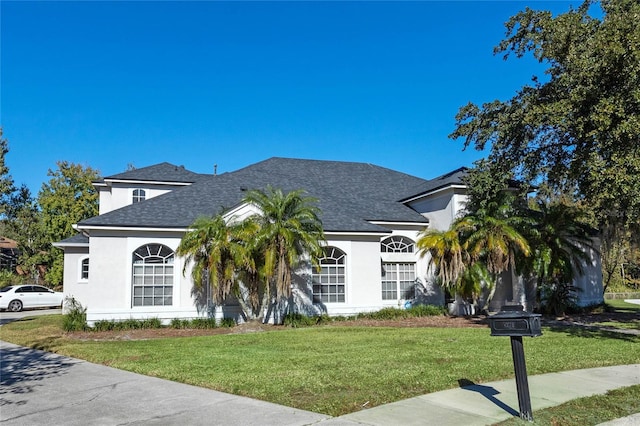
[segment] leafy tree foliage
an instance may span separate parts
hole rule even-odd
[[[495,49],[493,53],[519,57],[530,54],[546,67],[545,76],[534,76],[530,84],[526,84],[509,100],[488,102],[479,106],[471,103],[461,108],[456,117],[456,128],[450,137],[464,139],[465,147],[490,148],[490,154],[471,175],[474,202],[482,203],[482,195],[495,195],[510,177],[538,186],[538,192],[548,195],[568,194],[594,211],[594,226],[601,230],[603,267],[606,286],[637,247],[640,237],[640,4],[637,0],[603,0],[599,2],[587,0],[578,8],[556,16],[547,11],[536,11],[528,8],[512,17],[506,24],[506,36]]]
[[[47,238],[41,223],[41,213],[35,200],[27,187],[24,185],[11,195],[9,201],[6,205],[5,228],[8,236],[16,241],[21,253],[18,262],[18,267],[32,279],[39,280],[44,272],[43,266],[46,262],[46,254],[51,243]]]
[[[0,126],[0,217],[6,213],[6,207],[9,200],[8,200],[14,190],[14,182],[9,172],[9,168],[6,164],[5,156],[9,151],[8,141],[3,136],[3,130]]]
[[[548,65],[546,78],[534,78],[532,84],[523,86],[511,100],[485,103],[481,107],[470,103],[459,110],[455,132],[450,136],[465,138],[465,145],[483,149],[490,144],[489,163],[494,163],[528,182],[545,181],[554,191],[574,192],[597,206],[601,219],[615,213],[622,223],[640,222],[640,87],[640,3],[636,0],[604,0],[599,3],[604,13],[601,19],[591,16],[592,4],[589,0],[577,9],[554,17],[547,11],[535,11],[528,8],[511,18],[506,25],[506,38],[495,48],[495,53],[514,54],[518,57],[531,53],[541,63]]]
[[[98,214],[98,195],[91,183],[99,178],[99,172],[91,168],[65,161],[57,162],[58,170],[48,170],[48,175],[52,178],[43,185],[38,195],[38,201],[42,214],[42,226],[46,237],[49,243],[56,242],[74,235],[76,231],[71,226],[76,223]],[[63,252],[51,246],[47,249],[46,262],[48,269],[46,278],[49,283],[56,285],[62,283]]]

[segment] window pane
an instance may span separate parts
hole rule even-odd
[[[342,251],[334,247],[324,247],[325,258],[320,259],[320,272],[312,267],[312,280],[313,284],[312,289],[314,302],[332,303],[345,302],[345,287],[346,279],[344,266],[336,266],[339,265],[344,265],[346,256]]]

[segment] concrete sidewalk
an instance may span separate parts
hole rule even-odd
[[[132,373],[53,354],[21,347],[0,341],[0,425],[136,425],[357,425],[488,425],[519,414],[515,380],[508,380],[473,385],[434,393],[360,411],[336,418],[270,403]],[[553,406],[579,397],[601,394],[615,388],[640,384],[640,364],[553,373],[529,377],[533,411]],[[640,419],[636,417],[625,419],[632,422]]]
[[[519,415],[519,409],[515,379],[500,381],[473,385],[433,393],[376,407],[323,421],[321,425],[419,425],[458,426],[489,425]],[[537,410],[559,405],[573,399],[605,393],[610,390],[622,387],[640,384],[640,364],[621,366],[605,367],[546,374],[528,377],[532,409]],[[640,420],[637,416],[629,421]]]

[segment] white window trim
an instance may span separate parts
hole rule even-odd
[[[131,255],[131,268],[130,301],[132,309],[141,310],[164,310],[171,309],[177,306],[178,299],[175,291],[177,287],[176,282],[177,256],[174,249],[166,244],[154,242],[147,242],[134,249]],[[171,251],[170,255],[165,256],[165,261],[161,264],[165,266],[171,265],[173,271],[171,275],[162,275],[164,276],[172,276],[172,285],[171,304],[135,305],[135,286],[145,287],[150,287],[143,284],[135,284],[135,267],[134,258],[136,251],[144,247],[152,246],[155,245],[159,245]],[[145,259],[149,257],[157,257],[152,255],[140,259]],[[157,265],[152,263],[150,264],[146,264],[146,266]],[[170,258],[171,258],[171,262],[165,262]],[[142,265],[145,266],[145,262],[143,261]],[[146,276],[143,273],[141,277]],[[164,285],[165,287],[169,285]]]
[[[131,203],[133,204],[144,201],[149,198],[147,194],[148,190],[144,188],[132,188],[131,193]],[[136,190],[137,191],[141,191],[145,194],[143,199],[139,199],[141,195],[135,195]],[[135,198],[138,198],[138,201],[135,201]]]
[[[336,305],[343,306],[348,303],[348,262],[349,260],[346,252],[339,247],[330,245],[325,247],[324,246],[325,254],[327,249],[332,249],[341,253],[344,259],[344,263],[340,264],[330,264],[326,266],[336,266],[340,265],[344,271],[344,283],[336,283],[335,285],[344,285],[344,301],[328,302],[320,301],[312,303],[316,303],[326,305]],[[312,270],[311,276],[312,282],[312,300],[315,300],[316,296],[313,291],[313,277],[319,275],[316,270]],[[330,284],[324,284],[318,283],[317,285],[323,286],[324,285],[332,285]],[[324,259],[327,256],[323,256]]]
[[[77,275],[77,279],[78,283],[88,283],[91,272],[91,263],[89,255],[86,255],[79,258],[78,262]],[[86,259],[89,263],[89,271],[88,278],[83,278],[82,274],[83,272],[83,263]]]

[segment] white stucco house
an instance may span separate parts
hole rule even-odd
[[[102,319],[158,318],[166,322],[174,318],[192,318],[211,314],[196,303],[189,268],[175,252],[183,235],[196,218],[222,213],[229,217],[241,217],[251,212],[251,206],[242,205],[241,201],[247,189],[261,189],[269,185],[286,191],[302,189],[318,200],[327,243],[320,273],[308,267],[296,272],[294,295],[312,311],[325,312],[331,315],[347,315],[389,307],[403,307],[406,300],[414,298],[417,287],[424,302],[442,305],[446,296],[433,281],[426,257],[421,257],[414,246],[418,233],[427,227],[446,229],[465,205],[467,190],[462,180],[466,170],[462,168],[431,180],[424,179],[366,163],[271,158],[236,171],[218,175],[198,174],[168,163],[138,169],[107,177],[94,183],[100,195],[99,215],[76,224],[77,235],[55,244],[64,250],[64,294],[76,298],[86,309],[89,324]],[[576,284],[582,287],[581,304],[597,303],[602,300],[600,265],[595,260],[587,275]],[[497,292],[492,306],[500,307],[505,301],[522,301],[527,292],[518,280],[506,277]],[[241,319],[239,308],[232,304],[217,310],[217,314]]]

